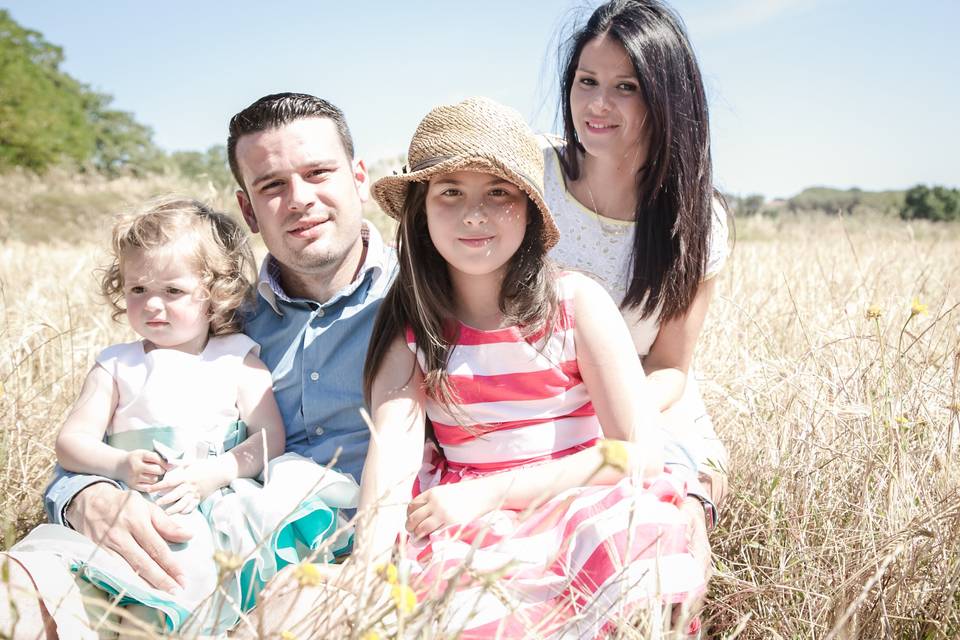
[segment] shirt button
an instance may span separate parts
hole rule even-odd
[[[320,377],[318,372],[312,372],[310,375],[310,379],[315,382],[319,380],[319,376]]]
[[[316,312],[317,317],[322,317],[324,316],[324,312],[323,308],[317,308],[315,314]]]
[[[319,436],[324,434],[324,430],[321,426],[317,426],[315,430],[315,435]]]

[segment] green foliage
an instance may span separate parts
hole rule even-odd
[[[141,174],[158,171],[162,168],[163,152],[153,144],[151,128],[137,122],[131,113],[108,108],[114,99],[108,95],[91,91],[87,91],[85,96],[88,122],[94,136],[95,144],[94,152],[87,158],[87,162],[96,170],[110,176],[115,176],[126,173]]]
[[[87,117],[87,92],[83,85],[58,69],[63,60],[62,50],[43,39],[41,33],[20,27],[5,10],[0,10],[0,169],[16,166],[39,170],[65,159],[81,163],[94,152],[95,136]]]
[[[177,151],[169,154],[168,163],[174,171],[184,176],[207,180],[217,189],[228,189],[236,186],[229,168],[225,145],[213,145],[204,152],[194,151]]]
[[[903,205],[904,192],[900,191],[882,191],[872,192],[854,188],[847,190],[843,190],[824,187],[812,187],[804,190],[799,194],[788,200],[787,204],[790,211],[821,211],[825,213],[851,215],[868,211],[872,211],[884,214],[896,214]]]
[[[931,188],[921,184],[913,187],[906,192],[903,206],[900,211],[900,217],[904,219],[922,219],[934,221],[943,221],[960,220],[960,190],[937,186]]]

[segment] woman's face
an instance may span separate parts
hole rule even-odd
[[[577,136],[588,155],[613,160],[619,164],[625,161],[640,167],[646,162],[650,135],[645,127],[648,113],[630,57],[621,43],[613,37],[603,35],[587,43],[582,49],[570,93],[570,108]]]

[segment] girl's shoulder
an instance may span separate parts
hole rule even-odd
[[[242,361],[250,352],[259,357],[260,345],[246,334],[240,333],[233,333],[231,334],[216,336],[211,336],[204,351],[205,358],[210,359],[215,359],[223,357],[233,357],[238,358]]]

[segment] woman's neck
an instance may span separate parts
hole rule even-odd
[[[577,200],[601,216],[622,220],[634,220],[637,206],[637,175],[641,168],[637,159],[620,158],[614,159],[580,154],[580,178],[570,185],[570,189]]]

